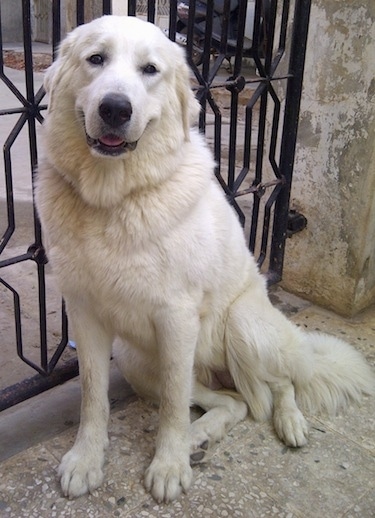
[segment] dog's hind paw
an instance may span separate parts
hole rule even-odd
[[[206,440],[204,442],[194,449],[194,450],[190,455],[190,465],[198,464],[207,458],[207,451],[209,446],[209,442],[210,441]]]
[[[297,408],[288,410],[282,409],[275,411],[273,421],[276,432],[279,437],[287,446],[296,447],[301,447],[307,444],[308,441],[309,427],[307,422],[300,410]]]
[[[100,456],[97,457],[89,454],[85,455],[81,453],[77,453],[73,447],[63,458],[58,471],[61,481],[61,486],[64,496],[71,498],[78,497],[99,487],[103,481],[104,475],[102,470],[103,460]]]

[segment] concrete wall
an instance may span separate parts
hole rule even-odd
[[[19,42],[23,40],[22,9],[22,4],[21,0],[1,0],[2,35],[4,43],[12,42]]]
[[[342,314],[352,315],[375,301],[375,0],[313,0],[304,83],[291,206],[301,211],[308,219],[307,229],[287,240],[283,286],[315,302],[334,309]]]

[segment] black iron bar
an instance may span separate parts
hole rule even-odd
[[[22,114],[8,136],[4,145],[4,153],[3,151],[4,161],[5,183],[6,189],[7,209],[8,227],[1,240],[0,247],[0,254],[4,250],[15,230],[14,198],[13,189],[13,181],[11,155],[10,150],[17,136],[18,136],[26,121],[26,115]]]
[[[245,32],[246,16],[247,4],[247,0],[240,0],[238,8],[239,9],[238,16],[237,34],[236,47],[236,52],[234,60],[233,72],[233,76],[236,77],[240,75],[242,68],[243,49],[244,43]]]
[[[15,96],[20,102],[23,106],[27,106],[27,102],[25,98],[22,94],[10,79],[3,73],[0,76],[0,78],[2,81]]]
[[[60,0],[52,0],[52,45],[53,59],[55,59],[57,54],[58,47],[61,39],[61,21]]]
[[[285,181],[283,178],[272,180],[268,182],[260,183],[254,185],[246,189],[237,192],[232,196],[237,197],[238,197],[250,194],[257,194],[259,198],[260,197],[262,196],[265,190],[273,186],[284,185]]]
[[[274,188],[265,205],[264,212],[260,253],[257,259],[258,264],[261,268],[267,256],[268,243],[269,239],[271,219],[271,210],[275,203],[282,187],[283,183],[282,181],[277,182],[279,183],[275,183],[275,188]]]
[[[286,94],[284,119],[280,155],[280,170],[286,181],[275,203],[275,215],[273,229],[273,237],[270,252],[270,270],[274,272],[275,276],[281,278],[283,266],[287,231],[289,204],[295,151],[297,136],[304,67],[311,5],[311,0],[296,0],[289,66],[289,72],[292,76],[288,82]]]
[[[103,15],[108,15],[112,13],[112,1],[110,0],[103,0],[102,5],[102,9]]]
[[[228,30],[229,30],[230,7],[230,0],[224,0],[223,13],[223,17],[221,27],[221,35],[219,49],[219,54],[223,55],[224,56],[224,58],[227,53]]]
[[[17,383],[0,391],[0,411],[5,410],[11,407],[65,382],[77,376],[79,372],[78,362],[75,358],[55,367],[57,368],[47,376],[36,375],[19,383]]]
[[[57,363],[65,349],[68,341],[68,321],[65,309],[64,301],[62,301],[61,312],[61,340],[56,349],[52,357],[49,362],[47,372],[52,373]]]
[[[14,264],[17,264],[32,259],[32,254],[28,252],[24,254],[0,261],[0,268],[10,266]]]
[[[269,156],[269,160],[274,173],[276,177],[280,178],[281,174],[275,157],[276,152],[276,148],[278,140],[278,135],[280,116],[281,108],[281,104],[272,86],[273,85],[269,85],[269,92],[270,96],[274,103],[274,108],[273,113],[271,135],[270,139]]]
[[[271,68],[273,53],[275,32],[276,16],[277,4],[277,0],[271,0],[268,15],[266,19],[263,19],[263,26],[265,26],[266,34],[266,43],[265,54],[264,67],[268,78],[271,74]],[[262,13],[264,18],[264,8]]]
[[[171,41],[175,41],[176,39],[177,23],[177,0],[170,0],[170,10],[169,23],[168,36]]]
[[[153,23],[155,22],[156,8],[156,2],[152,0],[148,0],[147,9],[147,21]]]
[[[76,0],[76,22],[77,26],[81,25],[85,23],[84,10],[85,12],[85,0]]]
[[[284,0],[283,3],[282,14],[281,19],[280,30],[279,43],[278,48],[273,57],[272,62],[270,66],[270,76],[274,75],[279,65],[281,59],[285,53],[287,32],[290,7],[290,0]]]
[[[128,15],[131,16],[135,16],[136,14],[136,0],[128,0]]]

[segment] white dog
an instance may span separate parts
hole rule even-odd
[[[169,41],[157,27],[135,18],[107,16],[75,29],[62,43],[58,58],[48,71],[45,82],[50,101],[45,127],[45,154],[40,163],[36,198],[50,260],[67,305],[69,320],[78,348],[82,393],[81,423],[74,446],[63,458],[60,468],[62,490],[70,498],[98,488],[103,479],[104,452],[107,446],[109,364],[114,337],[121,339],[115,355],[125,376],[139,394],[160,402],[160,420],[155,455],[145,475],[145,485],[157,501],[171,501],[190,486],[192,477],[189,454],[202,443],[219,441],[229,428],[249,414],[258,421],[272,417],[277,434],[288,446],[306,445],[308,426],[296,403],[310,411],[325,410],[332,412],[374,390],[374,376],[364,360],[352,347],[334,337],[301,331],[269,303],[265,282],[247,248],[236,215],[227,202],[213,174],[214,162],[202,136],[190,127],[199,107],[189,86],[189,73],[181,48]],[[189,405],[197,404],[207,412],[190,425]],[[213,390],[226,378],[226,391]]]

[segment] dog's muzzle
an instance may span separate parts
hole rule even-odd
[[[137,147],[137,142],[127,142],[121,136],[124,132],[126,124],[130,121],[132,114],[132,106],[127,96],[115,92],[105,95],[99,105],[98,112],[105,130],[100,138],[95,139],[86,134],[87,141],[88,145],[99,153],[104,155],[117,156],[127,151],[132,151]]]

